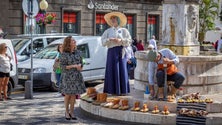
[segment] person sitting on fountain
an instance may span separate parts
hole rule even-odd
[[[156,67],[155,63],[154,63],[150,66],[149,67],[151,71],[148,73],[155,73],[155,70],[157,70],[156,75],[157,83],[159,88],[158,89],[158,100],[163,100],[164,96],[163,94],[165,82],[165,78],[164,65],[162,64],[167,64],[167,71],[166,69],[167,75],[167,80],[169,81],[173,81],[174,83],[171,90],[170,96],[176,96],[176,92],[177,90],[182,84],[185,79],[185,77],[182,73],[178,72],[176,65],[177,64],[179,63],[179,58],[169,49],[165,48],[158,51],[154,50],[149,51],[148,55],[148,59],[149,61],[158,63]],[[149,75],[150,78],[148,79],[154,79],[153,75]]]

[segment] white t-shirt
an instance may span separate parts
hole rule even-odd
[[[154,46],[154,50],[157,50],[156,40],[155,39],[151,39],[149,42],[149,44],[153,45]]]
[[[222,49],[222,40],[221,38],[218,42],[217,51],[217,53],[221,53],[220,49]]]
[[[8,56],[3,56],[5,55],[0,54],[0,72],[9,73],[10,71],[10,60]]]

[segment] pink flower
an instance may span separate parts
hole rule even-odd
[[[36,22],[38,25],[49,24],[57,22],[56,21],[56,14],[54,13],[48,13],[46,14],[38,13],[36,17]]]

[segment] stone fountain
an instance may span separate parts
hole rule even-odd
[[[170,49],[179,56],[180,62],[178,66],[179,70],[187,77],[183,84],[184,93],[188,93],[199,92],[202,94],[208,94],[221,92],[222,86],[222,71],[221,73],[222,65],[222,55],[210,56],[206,56],[200,55],[200,48],[198,40],[199,18],[199,7],[198,0],[164,0],[163,6],[162,31],[163,36],[160,44],[159,49],[164,48],[168,48]],[[138,62],[138,64],[135,70],[135,81],[134,88],[141,90],[145,90],[145,87],[148,83],[148,60],[146,56],[148,52],[142,51],[144,52],[137,52],[136,55]]]

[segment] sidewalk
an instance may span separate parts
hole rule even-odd
[[[32,99],[24,99],[24,93],[18,94],[14,94],[11,96],[13,100],[11,100],[0,102],[0,125],[13,125],[22,124],[27,125],[25,124],[46,125],[64,125],[62,124],[82,125],[124,125],[124,123],[121,124],[115,121],[116,122],[109,121],[105,121],[102,119],[99,120],[88,117],[82,113],[80,107],[79,109],[79,105],[80,101],[78,100],[75,106],[75,113],[78,119],[79,120],[66,120],[64,116],[64,112],[65,110],[63,102],[63,98],[62,96],[58,96],[58,92],[34,92],[34,98]],[[134,90],[132,86],[131,93],[129,94],[130,98],[143,99],[143,92],[141,91]],[[205,95],[206,96],[211,98],[215,101],[222,102],[222,98],[221,93],[217,93],[219,94]],[[96,87],[98,88],[102,88],[103,84],[101,84]],[[220,115],[217,117],[221,117],[221,113],[217,115]],[[134,81],[130,81],[132,85],[132,83]]]
[[[81,113],[81,109],[79,107],[79,99],[77,102],[75,106],[75,113],[78,119],[79,120],[66,120],[64,116],[65,109],[64,107],[63,98],[62,96],[58,96],[58,92],[34,92],[34,98],[32,99],[24,99],[24,94],[15,94],[11,96],[13,100],[11,100],[0,102],[0,125],[15,125],[19,124],[28,125],[28,124],[33,125],[65,125],[71,124],[74,125],[108,125],[113,125],[115,124],[104,122],[106,121],[97,121],[88,117],[86,117]]]

